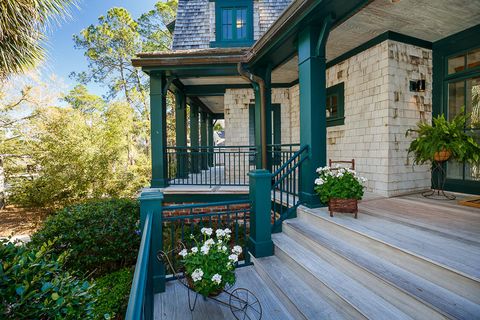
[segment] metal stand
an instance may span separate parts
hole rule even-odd
[[[427,198],[438,200],[455,200],[456,196],[449,194],[445,193],[444,188],[445,183],[446,179],[446,172],[443,166],[444,161],[440,162],[436,161],[432,161],[434,166],[432,172],[432,179],[431,177],[432,185],[432,189],[428,191],[423,192],[422,195]]]

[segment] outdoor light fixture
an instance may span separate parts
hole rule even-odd
[[[410,91],[413,92],[424,92],[425,90],[426,84],[425,80],[418,80],[414,81],[410,81]]]

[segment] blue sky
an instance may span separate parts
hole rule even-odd
[[[131,13],[134,18],[138,18],[143,13],[154,8],[154,4],[159,0],[79,0],[79,9],[73,8],[71,16],[67,21],[63,21],[60,26],[53,25],[48,35],[48,42],[46,46],[48,56],[41,69],[42,75],[46,77],[54,74],[64,82],[71,88],[76,82],[68,77],[72,71],[82,71],[87,69],[87,62],[82,51],[74,48],[74,43],[72,39],[73,34],[77,34],[86,27],[97,22],[98,17],[105,14],[107,10],[113,7],[121,7],[125,8]],[[97,94],[103,94],[106,90],[98,84],[90,84],[88,87],[91,92]]]

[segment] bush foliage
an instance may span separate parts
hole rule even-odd
[[[133,270],[130,268],[124,268],[97,279],[95,287],[97,290],[97,300],[95,304],[95,314],[102,319],[116,319],[122,317],[126,312],[133,275]]]
[[[137,201],[126,199],[94,200],[86,203],[64,208],[46,220],[43,226],[32,238],[32,244],[37,246],[58,237],[55,243],[54,251],[59,254],[66,250],[70,251],[69,257],[66,262],[66,266],[73,270],[77,270],[83,273],[98,277],[127,266],[131,266],[135,264],[140,241],[140,237],[138,233],[139,205]]]
[[[35,249],[24,245],[18,246],[0,240],[0,312],[2,319],[94,319],[93,307],[95,300],[92,287],[88,282],[80,280],[72,273],[65,271],[64,264],[68,250],[59,255],[54,255],[53,242],[49,242]]]

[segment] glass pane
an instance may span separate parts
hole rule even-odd
[[[459,56],[448,59],[448,74],[450,74],[462,71],[465,69],[465,55],[460,55],[462,56]]]
[[[472,164],[468,164],[467,162],[466,167],[465,176],[465,180],[469,180],[480,181],[480,163]],[[479,139],[480,131],[480,130],[476,130],[477,137],[476,139],[477,143],[480,143],[480,137]]]
[[[467,56],[467,68],[472,68],[479,67],[480,65],[480,48],[477,49],[469,52]]]
[[[453,119],[460,111],[460,110],[464,105],[465,101],[464,97],[465,91],[465,81],[458,81],[460,82],[449,83],[448,88],[448,119]]]
[[[462,180],[463,178],[463,163],[460,163],[454,160],[449,160],[447,163],[447,178],[452,179],[458,179]]]
[[[466,81],[466,88],[467,96],[466,111],[471,114],[470,125],[475,128],[480,128],[480,76],[475,78],[471,78]]]
[[[336,95],[332,95],[327,97],[327,106],[326,104],[327,110],[326,116],[327,118],[331,117],[331,118],[339,116],[338,115],[338,96]]]
[[[246,23],[247,11],[246,9],[237,9],[236,14],[236,19],[237,39],[245,39],[247,36],[247,27]]]
[[[233,13],[232,9],[222,9],[222,39],[225,40],[231,40],[233,35],[232,34],[233,17]]]

